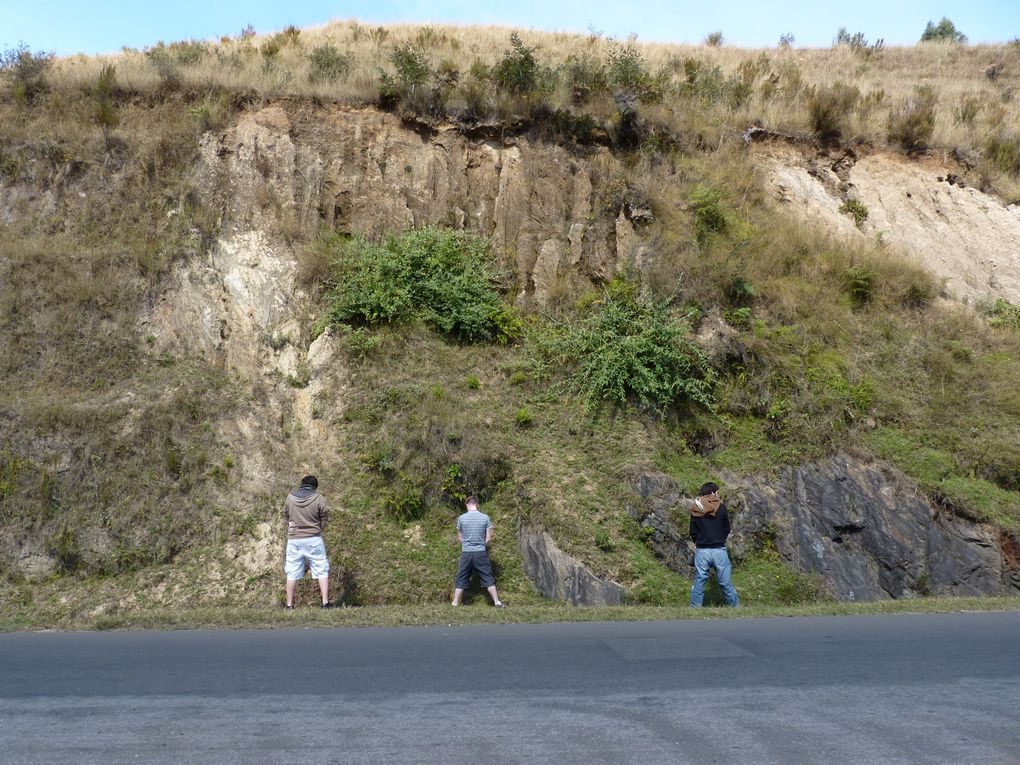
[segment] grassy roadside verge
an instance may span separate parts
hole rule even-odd
[[[279,608],[212,608],[142,610],[84,618],[47,622],[28,613],[0,616],[0,632],[53,630],[64,631],[310,628],[343,627],[461,626],[479,624],[527,624],[569,622],[682,620],[815,616],[848,616],[890,614],[926,614],[962,612],[1020,611],[1020,597],[976,597],[971,598],[931,598],[863,603],[818,603],[790,606],[751,606],[738,609],[635,606],[609,607],[575,607],[551,604],[497,610],[482,604],[465,606],[455,610],[447,605],[358,607],[323,611],[316,608],[300,608],[290,613]]]

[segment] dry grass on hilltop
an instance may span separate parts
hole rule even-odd
[[[103,65],[114,64],[119,88],[144,93],[172,87],[203,90],[254,91],[265,97],[300,96],[358,104],[379,102],[381,71],[396,76],[394,51],[412,49],[429,68],[419,83],[410,85],[418,100],[401,98],[404,109],[505,118],[534,108],[571,109],[604,116],[614,112],[622,97],[637,95],[646,116],[668,128],[690,131],[707,121],[741,129],[751,125],[802,135],[827,131],[817,120],[835,119],[842,142],[898,143],[889,126],[905,110],[931,100],[933,121],[920,148],[957,149],[972,157],[986,155],[986,177],[1015,174],[1020,162],[1015,126],[1020,124],[1020,99],[1013,98],[1020,75],[1020,44],[970,46],[951,43],[929,43],[893,48],[841,44],[825,49],[772,48],[764,49],[623,42],[599,36],[529,31],[520,34],[539,67],[533,88],[500,93],[485,87],[511,50],[509,28],[490,26],[428,26],[396,25],[370,28],[353,20],[300,30],[292,27],[273,35],[244,34],[210,43],[191,41],[97,57],[74,56],[55,61],[50,79],[57,90],[93,89]],[[852,88],[837,99],[834,118],[818,103],[837,82]],[[701,123],[691,125],[690,99],[698,100]],[[612,84],[613,78],[644,78],[645,87],[636,81]],[[611,81],[601,94],[598,81],[608,76]]]
[[[600,36],[528,31],[521,36],[542,64],[559,69],[572,60],[605,60],[627,48],[638,52],[647,71],[659,73],[675,86],[684,79],[684,60],[693,59],[720,69],[725,78],[736,77],[752,86],[753,96],[732,114],[777,130],[808,130],[807,101],[815,88],[841,82],[857,87],[864,101],[855,117],[857,134],[868,139],[884,135],[888,112],[913,96],[918,85],[935,89],[937,113],[933,145],[952,148],[981,142],[983,137],[1006,126],[1020,124],[1020,100],[1012,98],[1020,75],[1020,46],[1013,44],[970,46],[939,42],[876,50],[841,45],[820,49],[777,48],[753,49],[614,41]],[[146,52],[129,50],[110,56],[72,56],[55,62],[53,84],[67,88],[92,88],[104,63],[114,63],[121,87],[142,92],[155,90],[171,75],[185,86],[199,88],[252,89],[269,96],[297,95],[359,103],[376,101],[380,69],[393,70],[392,54],[396,46],[411,45],[422,52],[432,69],[457,73],[459,90],[468,88],[472,67],[496,65],[509,48],[510,29],[497,27],[428,27],[402,24],[370,29],[352,19],[299,31],[293,28],[275,35],[225,38],[216,43],[175,43],[162,49],[166,54],[160,63],[159,45]],[[319,46],[334,46],[347,59],[339,78],[314,80],[310,54]],[[554,105],[565,105],[571,97],[562,83],[549,97]]]

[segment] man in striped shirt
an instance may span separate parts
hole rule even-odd
[[[493,534],[493,528],[490,518],[479,510],[477,497],[471,496],[466,499],[467,512],[459,516],[457,523],[457,535],[462,547],[460,563],[456,578],[452,606],[460,606],[464,591],[469,585],[472,572],[477,572],[482,586],[486,588],[492,598],[494,606],[500,608],[505,607],[498,596],[487,550]]]

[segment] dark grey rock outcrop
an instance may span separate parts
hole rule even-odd
[[[835,457],[822,462],[784,470],[777,477],[737,483],[730,492],[730,507],[733,523],[732,548],[737,558],[767,543],[774,547],[786,563],[801,572],[817,574],[834,598],[844,601],[912,597],[920,595],[996,595],[1020,592],[1020,568],[1015,541],[1000,530],[933,507],[910,480],[884,464],[859,461],[848,457]],[[668,476],[650,473],[639,476],[635,485],[644,503],[631,511],[649,532],[649,542],[667,566],[689,577],[693,549],[687,537],[686,501]]]
[[[616,583],[603,580],[593,575],[580,563],[560,550],[547,532],[536,529],[522,528],[519,533],[518,544],[525,572],[542,595],[581,606],[619,605],[623,601],[624,589]]]

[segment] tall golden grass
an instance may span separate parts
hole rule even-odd
[[[937,111],[932,144],[940,148],[980,148],[984,137],[1020,123],[1020,97],[1013,96],[1020,79],[1020,44],[974,45],[926,43],[908,47],[890,47],[866,55],[845,45],[822,48],[781,47],[754,49],[720,46],[618,41],[601,36],[531,30],[520,33],[526,45],[537,47],[539,62],[556,69],[572,57],[588,55],[604,60],[613,48],[636,48],[649,72],[666,72],[674,79],[683,78],[683,59],[697,59],[729,76],[738,74],[741,65],[760,65],[750,101],[733,110],[732,118],[774,130],[800,133],[809,129],[807,100],[812,88],[842,82],[857,87],[867,101],[853,117],[850,138],[883,141],[890,111],[912,97],[918,85],[935,89]],[[434,69],[445,63],[465,75],[474,64],[495,65],[509,47],[510,28],[495,26],[453,26],[391,25],[372,28],[351,19],[272,35],[234,37],[205,43],[195,62],[177,67],[176,77],[182,87],[256,91],[265,97],[304,96],[357,104],[375,101],[380,70],[392,69],[390,55],[395,46],[411,44],[423,51]],[[56,60],[50,78],[55,88],[78,89],[93,87],[104,64],[115,64],[118,84],[129,90],[144,92],[159,89],[162,80],[144,51],[126,49],[110,56],[73,56]],[[350,57],[353,66],[347,78],[335,83],[311,81],[309,53],[320,45],[331,45]],[[972,120],[961,114],[968,101],[976,111]],[[552,94],[553,106],[568,99],[564,92]]]

